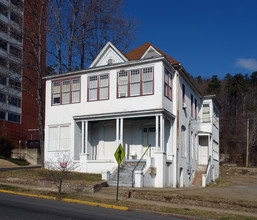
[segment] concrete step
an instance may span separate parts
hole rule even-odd
[[[122,186],[131,186],[132,184],[132,171],[136,165],[137,165],[138,161],[126,161],[121,164],[119,174],[119,185]],[[116,186],[117,184],[118,167],[111,175],[109,180],[108,185],[112,186]],[[136,170],[143,170],[144,167],[146,163],[144,162],[140,162],[137,167]]]

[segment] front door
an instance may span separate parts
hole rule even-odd
[[[208,136],[199,136],[199,165],[207,165],[208,163]]]
[[[143,150],[143,154],[146,151],[148,146],[149,146],[150,144],[152,149],[155,145],[155,127],[147,127],[149,128],[144,128],[143,131],[144,145]],[[149,149],[148,152],[149,155],[151,149]],[[143,157],[146,158],[147,156],[147,152],[146,155]]]

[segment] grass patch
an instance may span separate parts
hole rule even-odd
[[[0,189],[5,190],[16,191],[20,188],[19,187],[6,185],[0,184]]]
[[[14,177],[24,179],[28,179],[43,180],[52,181],[47,169],[39,168],[37,169],[33,169],[15,170],[11,170],[7,172],[0,172],[0,178]],[[69,172],[69,173],[65,179],[65,181],[70,181],[76,183],[85,183],[85,181],[88,182],[94,182],[101,181],[101,174],[89,174],[74,172]],[[59,171],[54,171],[57,172]]]
[[[6,157],[0,156],[0,159],[3,159],[13,163],[19,166],[23,166],[30,165],[30,163],[28,161],[19,159],[8,158]]]

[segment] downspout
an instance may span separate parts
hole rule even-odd
[[[191,126],[191,119],[189,119],[189,130],[188,128],[189,132],[189,136],[188,134],[189,142],[188,140],[189,145],[189,149],[188,147],[189,151],[188,149],[189,155],[188,154],[189,157],[189,163],[187,171],[187,173],[189,176],[189,180],[191,180],[191,142],[190,144],[191,138],[191,128],[190,130]]]
[[[182,66],[180,63],[178,64],[180,67],[177,71],[177,80],[176,84],[177,88],[177,135],[176,140],[177,144],[176,151],[176,163],[175,172],[176,172],[174,176],[175,176],[175,181],[174,181],[176,186],[178,187],[178,180],[179,176],[178,178],[179,172],[178,163],[178,159],[179,143],[179,133],[180,129],[179,122],[179,106],[180,108],[179,103],[179,72],[182,68]]]

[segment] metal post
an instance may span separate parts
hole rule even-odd
[[[247,142],[246,157],[246,167],[250,166],[249,165],[249,119],[247,119]]]
[[[118,201],[118,196],[119,182],[119,175],[120,165],[118,165],[118,171],[117,182],[117,186],[116,197],[116,201]]]

